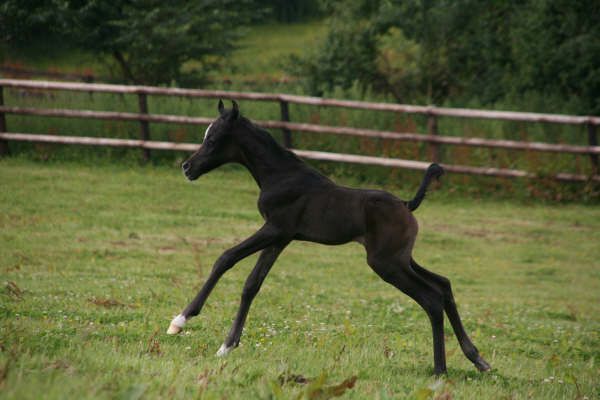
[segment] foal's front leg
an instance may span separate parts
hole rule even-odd
[[[240,260],[256,252],[265,248],[278,241],[280,235],[278,230],[270,225],[266,224],[254,234],[241,243],[226,251],[217,259],[209,276],[203,287],[189,305],[185,308],[183,312],[174,318],[171,323],[167,332],[169,334],[176,334],[180,332],[188,319],[199,314],[200,311],[213,288],[224,273],[235,265]]]
[[[218,356],[223,356],[229,353],[231,349],[238,346],[242,332],[252,301],[257,294],[263,282],[280,253],[287,246],[288,242],[286,241],[266,248],[262,251],[256,265],[247,278],[242,293],[239,309],[230,331],[226,339],[217,353]]]

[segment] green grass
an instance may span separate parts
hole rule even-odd
[[[99,77],[105,78],[111,75],[111,67],[108,62],[108,58],[103,57],[86,50],[72,48],[59,40],[44,38],[43,39],[29,43],[25,46],[14,48],[8,47],[4,44],[0,42],[0,62],[5,63],[10,66],[24,68],[22,69],[30,70],[82,74],[89,74]],[[22,79],[26,79],[26,77],[18,76]],[[50,77],[45,79],[52,80]]]
[[[233,167],[218,170],[190,185],[176,168],[46,163],[11,158],[0,160],[0,321],[0,397],[17,399],[58,398],[297,398],[357,376],[356,385],[343,396],[354,399],[431,398],[448,393],[455,399],[552,399],[599,398],[600,322],[600,208],[580,205],[533,205],[489,200],[443,199],[444,187],[431,195],[416,213],[421,226],[414,257],[427,267],[450,277],[467,330],[495,370],[480,375],[462,355],[447,323],[448,376],[439,381],[432,377],[431,333],[427,317],[412,300],[385,284],[366,266],[363,248],[356,244],[333,247],[294,242],[282,254],[253,305],[240,347],[223,360],[214,356],[233,320],[243,283],[257,256],[247,258],[223,277],[198,318],[193,319],[179,337],[164,335],[170,319],[184,307],[202,284],[219,253],[254,232],[262,223],[254,205],[258,191],[249,174]],[[320,379],[309,384],[279,383],[279,377],[288,374]],[[405,199],[415,191],[412,185],[397,192]]]
[[[326,32],[327,26],[323,21],[302,22],[304,23],[278,24],[274,23],[250,27],[238,43],[239,48],[232,53],[225,63],[225,70],[233,74],[232,79],[258,80],[279,79],[286,77],[284,64],[290,55],[302,55],[317,45]]]

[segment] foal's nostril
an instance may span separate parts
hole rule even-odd
[[[182,169],[185,171],[187,171],[190,167],[190,163],[187,161],[185,161],[182,165]]]

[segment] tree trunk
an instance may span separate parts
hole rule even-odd
[[[132,72],[127,62],[127,61],[123,55],[119,50],[113,50],[113,57],[115,58],[119,65],[125,78],[132,83],[137,84],[139,84],[139,82],[135,77]]]

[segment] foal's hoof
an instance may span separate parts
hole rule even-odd
[[[186,320],[184,316],[180,314],[180,315],[176,316],[171,322],[169,327],[166,334],[173,335],[180,333],[183,328],[185,324]]]
[[[224,357],[228,354],[230,353],[233,348],[233,346],[229,347],[224,344],[226,343],[223,343],[219,349],[216,354],[217,357]]]
[[[481,372],[486,372],[491,370],[491,366],[480,356],[478,356],[474,363],[477,369]]]
[[[167,331],[168,336],[169,335],[175,335],[181,332],[182,328],[177,326],[171,323]]]

